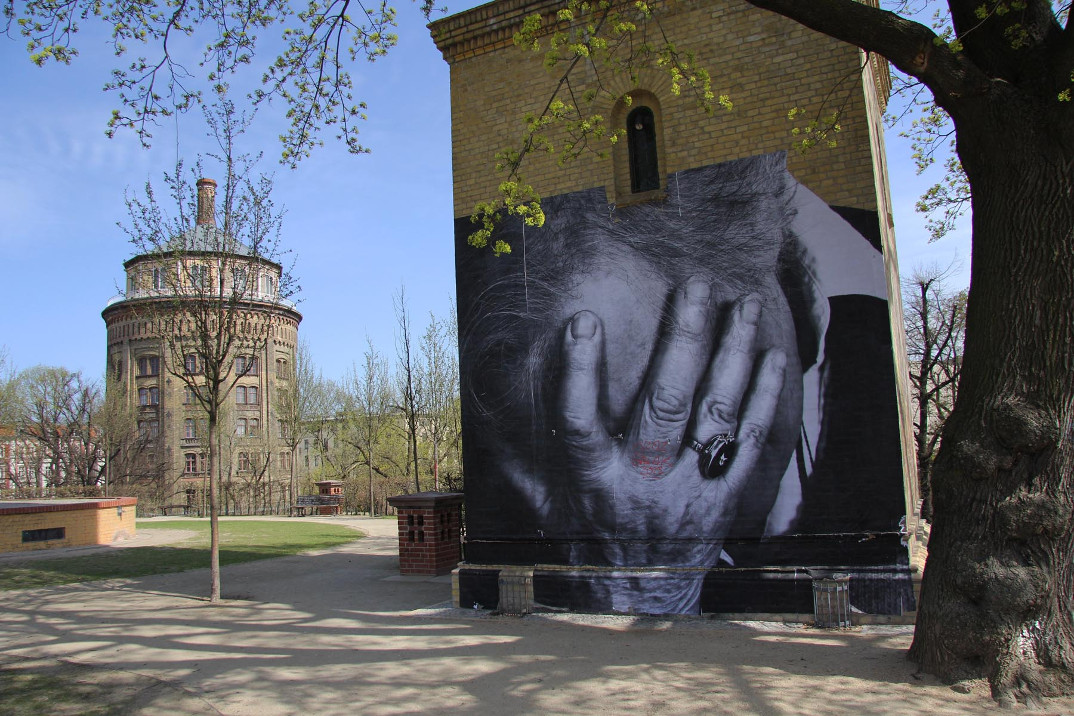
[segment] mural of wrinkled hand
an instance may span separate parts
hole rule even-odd
[[[784,381],[786,355],[781,349],[757,350],[756,339],[763,306],[756,294],[743,297],[734,304],[723,335],[713,351],[714,301],[709,283],[696,277],[674,292],[668,324],[653,357],[623,436],[609,436],[601,410],[603,326],[599,316],[585,309],[572,316],[563,336],[563,377],[559,398],[560,433],[569,470],[547,506],[560,515],[584,515],[587,531],[603,539],[604,556],[610,566],[662,566],[703,567],[715,564],[743,493],[748,487],[774,421]],[[729,461],[718,477],[703,475],[694,441],[704,446],[714,435],[734,435]]]

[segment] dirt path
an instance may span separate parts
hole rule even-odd
[[[648,618],[549,615],[515,618],[450,608],[450,580],[398,576],[394,522],[347,518],[372,536],[332,550],[227,567],[223,579],[226,602],[213,607],[204,601],[209,579],[205,571],[14,592],[0,592],[5,605],[0,615],[0,687],[17,675],[31,681],[38,674],[88,690],[80,702],[114,706],[99,713],[272,715],[281,714],[561,714],[926,714],[940,716],[986,713],[995,710],[982,684],[963,694],[916,674],[903,655],[912,635],[906,627],[873,627],[847,632],[825,632],[787,625]],[[1074,714],[1074,702],[1051,702],[1045,713]],[[5,707],[7,688],[0,689],[0,713],[21,713]]]

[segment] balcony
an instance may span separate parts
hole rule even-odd
[[[107,307],[129,300],[134,300],[150,298],[170,298],[176,295],[173,291],[166,289],[136,289],[123,294],[119,294],[112,297],[105,303]],[[266,303],[274,303],[282,308],[296,310],[296,303],[280,298],[278,294],[259,291],[249,291],[242,297],[244,301]],[[209,299],[216,298],[215,294],[206,294],[192,289],[179,295],[190,298],[202,298]],[[232,291],[225,291],[222,298],[231,298]]]

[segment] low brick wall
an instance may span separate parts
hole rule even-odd
[[[0,552],[23,551],[104,544],[133,537],[136,533],[135,518],[137,499],[125,497],[102,499],[54,500],[0,502]]]

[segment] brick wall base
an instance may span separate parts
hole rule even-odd
[[[104,544],[133,537],[136,533],[135,518],[137,498],[113,498],[107,499],[0,502],[0,552],[24,551]],[[47,539],[33,539],[43,536]]]

